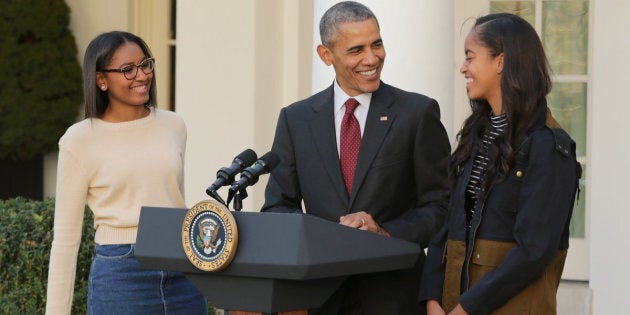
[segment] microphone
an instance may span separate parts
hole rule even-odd
[[[244,168],[248,165],[251,165],[257,159],[257,155],[252,149],[247,149],[235,157],[232,163],[229,167],[224,167],[217,171],[217,179],[206,189],[206,193],[211,196],[215,195],[216,190],[223,186],[229,185],[230,183],[234,181],[234,176]]]
[[[279,157],[273,152],[268,152],[259,159],[256,162],[253,166],[247,168],[241,172],[241,176],[239,180],[233,183],[230,188],[230,192],[235,192],[240,190],[248,186],[254,185],[258,180],[259,176],[271,172],[279,163]]]

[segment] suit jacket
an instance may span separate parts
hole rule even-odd
[[[445,217],[449,191],[447,180],[450,146],[446,132],[440,121],[439,107],[436,101],[420,94],[403,91],[381,82],[379,89],[373,93],[360,148],[351,195],[347,196],[341,171],[336,143],[333,106],[333,86],[317,94],[282,109],[279,117],[272,151],[280,156],[280,163],[271,173],[265,194],[265,203],[261,211],[286,212],[303,212],[302,201],[305,207],[305,212],[338,223],[339,217],[352,212],[365,211],[394,237],[417,243],[424,248],[443,223]],[[358,298],[366,311],[368,303],[376,303],[378,312],[383,313],[386,303],[393,303],[391,310],[397,314],[411,313],[410,306],[417,307],[418,287],[424,254],[423,250],[418,265],[399,277],[389,274],[369,283],[362,282],[361,277],[354,279],[357,288],[366,287],[365,293],[358,292]]]

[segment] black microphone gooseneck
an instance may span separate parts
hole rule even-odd
[[[234,158],[232,164],[228,167],[223,167],[217,171],[217,178],[206,190],[207,194],[223,204],[226,205],[226,204],[216,191],[223,186],[230,185],[234,180],[235,175],[242,170],[247,166],[255,162],[257,158],[257,154],[251,149],[246,149]]]
[[[229,189],[229,192],[227,204],[234,198],[234,207],[236,211],[240,210],[242,205],[241,204],[242,199],[246,198],[247,194],[245,188],[256,183],[261,175],[271,172],[279,163],[279,157],[273,152],[269,152],[264,155],[253,165],[247,168],[241,172],[240,180],[234,182]]]

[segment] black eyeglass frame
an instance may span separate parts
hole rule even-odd
[[[96,71],[101,72],[118,72],[122,74],[128,80],[132,80],[136,78],[138,73],[138,69],[142,68],[142,72],[146,75],[153,73],[155,64],[155,58],[147,58],[142,61],[138,64],[132,64],[126,65],[116,69],[101,69]],[[132,67],[135,68],[135,72],[133,76],[131,78],[127,77],[126,71],[128,67]],[[149,62],[150,67],[150,71],[149,72],[145,72],[144,67],[146,62]]]

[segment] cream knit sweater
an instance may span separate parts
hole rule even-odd
[[[126,244],[135,242],[141,206],[184,207],[184,158],[187,134],[184,122],[177,114],[168,111],[153,109],[147,117],[129,122],[111,123],[98,119],[86,119],[71,126],[62,137],[59,142],[54,231],[50,260],[48,280],[46,314],[70,314],[74,287],[78,249],[80,244],[84,207],[86,202],[94,213],[95,239],[96,244]]]

